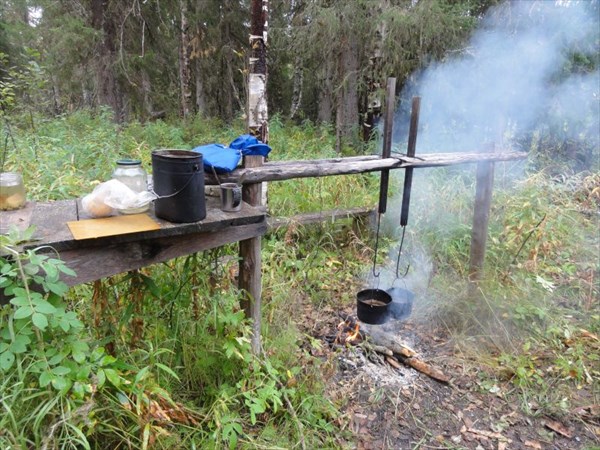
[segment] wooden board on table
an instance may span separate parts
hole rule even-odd
[[[69,221],[67,224],[73,236],[76,240],[80,240],[126,234],[146,231],[159,230],[160,228],[159,224],[146,214],[135,214],[131,215],[125,215],[94,219],[89,219],[77,221]]]

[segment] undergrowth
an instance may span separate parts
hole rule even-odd
[[[1,287],[20,286],[5,293],[13,304],[1,307],[0,354],[2,408],[0,445],[7,448],[291,448],[301,443],[307,448],[339,448],[346,437],[334,403],[327,397],[327,379],[336,369],[329,359],[312,356],[322,343],[305,333],[312,325],[304,323],[307,307],[330,312],[353,303],[355,293],[372,267],[374,238],[367,230],[339,223],[307,227],[295,226],[272,232],[263,238],[264,353],[255,358],[250,351],[250,324],[239,307],[236,284],[237,250],[233,246],[193,255],[67,290],[56,278],[57,270],[67,271],[58,258],[42,259],[34,253],[2,258]],[[576,405],[591,401],[582,394],[598,396],[599,273],[597,228],[600,193],[598,173],[589,172],[556,178],[541,172],[508,178],[517,168],[499,169],[490,221],[485,276],[475,296],[468,295],[467,281],[474,180],[471,172],[453,168],[416,171],[403,262],[411,266],[406,280],[418,293],[414,318],[448,331],[461,351],[485,367],[480,376],[480,387],[515,399],[530,413],[565,414]],[[109,177],[117,158],[136,157],[150,170],[150,152],[157,148],[188,148],[212,142],[228,143],[244,131],[241,121],[231,126],[205,119],[173,124],[161,121],[117,127],[104,115],[93,116],[82,112],[52,120],[16,122],[11,129],[16,147],[9,148],[5,169],[23,172],[29,198],[41,201],[81,196]],[[357,206],[375,206],[378,192],[378,175],[317,178],[268,183],[270,214],[283,216]],[[332,130],[307,123],[293,127],[276,119],[271,122],[272,159],[307,159],[336,157]],[[398,241],[398,198],[390,199],[382,230],[378,264],[394,264]],[[13,235],[4,245],[11,248],[22,236]],[[392,192],[398,193],[402,178],[392,180]],[[15,320],[28,324],[15,335]]]

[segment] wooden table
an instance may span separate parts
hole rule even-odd
[[[159,224],[160,229],[148,231],[89,239],[75,240],[66,222],[88,219],[83,213],[78,199],[41,203],[28,203],[25,208],[14,211],[0,211],[0,233],[6,233],[12,224],[23,230],[31,225],[37,226],[33,241],[23,245],[24,249],[45,246],[41,251],[47,253],[56,250],[65,264],[76,272],[76,277],[64,277],[64,281],[70,286],[91,281],[201,251],[261,236],[267,231],[266,214],[264,208],[248,206],[245,202],[240,212],[226,213],[219,209],[219,199],[212,197],[206,197],[207,215],[203,221],[184,224],[177,224],[156,218],[152,210],[146,213]]]

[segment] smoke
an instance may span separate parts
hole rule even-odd
[[[552,117],[560,117],[560,126],[566,137],[577,138],[586,132],[586,138],[598,144],[600,79],[597,63],[599,33],[598,3],[586,1],[517,1],[503,4],[489,11],[480,26],[459,56],[435,63],[411,77],[401,94],[394,125],[394,151],[405,152],[409,126],[411,98],[416,95],[422,97],[416,153],[469,152],[483,151],[493,142],[497,150],[529,150],[519,146],[523,136],[531,135]],[[439,230],[438,240],[443,241],[451,236],[470,236],[470,220],[472,204],[453,204],[452,192],[440,192],[442,184],[431,180],[436,169],[416,169],[413,184],[407,238],[401,257],[401,269],[411,264],[409,275],[401,280],[402,286],[417,292],[416,305],[420,301],[418,292],[426,291],[434,265],[418,242],[419,232],[410,225],[434,224]],[[398,240],[402,229],[398,226],[401,196],[390,200],[382,231]],[[388,286],[395,282],[397,248],[391,250],[388,266],[383,268],[380,281],[370,278],[369,282]],[[574,70],[573,60],[590,60],[587,70]],[[401,186],[404,171],[392,171],[397,187]],[[464,166],[470,173],[474,173],[473,166]]]
[[[567,126],[594,118],[597,124],[600,79],[598,68],[586,74],[568,74],[573,57],[594,59],[597,52],[599,27],[598,11],[593,11],[593,1],[518,1],[504,4],[488,12],[480,27],[460,56],[434,64],[415,76],[403,91],[396,121],[395,138],[399,141],[406,139],[411,96],[418,95],[422,97],[418,143],[417,151],[430,152],[479,151],[484,142],[494,142],[506,149],[512,145],[510,138],[530,132],[549,111],[564,113],[567,133],[577,133],[578,126]]]

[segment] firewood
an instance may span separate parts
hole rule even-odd
[[[363,324],[363,329],[366,329],[371,342],[373,346],[378,346],[386,348],[392,351],[393,353],[401,355],[408,358],[416,355],[418,353],[403,343],[396,337],[386,332],[373,327],[368,327],[368,330]]]
[[[386,361],[395,368],[398,369],[399,369],[402,367],[396,358],[395,358],[391,356],[386,356]]]
[[[449,378],[441,370],[429,364],[418,358],[417,352],[405,344],[401,342],[399,338],[378,328],[366,326],[363,323],[362,330],[367,334],[367,341],[370,347],[377,352],[385,356],[386,361],[394,367],[399,368],[398,360],[404,364],[434,379],[443,383],[449,383]]]
[[[430,377],[434,379],[443,383],[449,383],[449,377],[444,374],[441,370],[426,363],[420,359],[416,357],[404,358],[400,357],[401,362]]]
[[[374,351],[389,357],[392,357],[393,355],[393,351],[385,347],[377,345],[372,345],[371,347]]]

